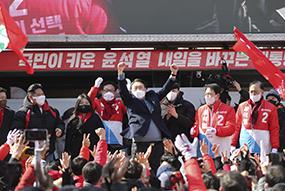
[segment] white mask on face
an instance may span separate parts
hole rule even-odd
[[[136,97],[140,99],[142,99],[145,95],[145,91],[139,90],[139,89],[134,92],[133,93],[135,96]]]
[[[105,93],[103,97],[106,101],[110,101],[114,99],[114,94],[110,92],[106,92],[108,93]]]
[[[252,102],[258,102],[261,98],[261,94],[257,94],[259,95],[250,95],[250,100],[251,98]]]
[[[169,92],[166,97],[168,97],[166,98],[170,101],[174,101],[176,99],[177,95],[177,93],[175,92]]]
[[[215,103],[215,99],[216,98],[212,97],[205,96],[206,104],[209,105],[213,105]]]
[[[34,98],[39,105],[42,106],[45,102],[45,95],[40,95],[42,96],[34,97]]]

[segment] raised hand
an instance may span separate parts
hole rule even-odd
[[[103,82],[103,78],[102,77],[98,77],[95,81],[94,86],[98,88],[99,88],[102,82]]]
[[[178,70],[178,66],[174,64],[173,63],[170,67],[171,73],[175,75],[177,75]]]
[[[218,145],[214,143],[211,149],[212,152],[215,158],[219,157],[220,155],[219,154],[219,150],[220,144],[218,144]]]
[[[118,74],[123,74],[124,68],[125,70],[126,64],[123,62],[119,63],[117,66],[118,70]]]
[[[71,157],[72,156],[67,153],[68,152],[63,152],[65,153],[62,153],[62,159],[60,159],[61,166],[65,169],[67,169],[69,166],[70,161]]]
[[[17,129],[12,130],[14,131],[10,130],[7,136],[7,140],[6,143],[12,145],[13,144],[15,139],[14,140],[15,136],[19,136],[20,135],[20,131]]]
[[[175,143],[174,143],[176,147],[182,154],[185,158],[187,160],[193,157],[196,157],[197,155],[197,151],[198,139],[196,136],[194,139],[192,145],[189,141],[185,134],[180,134],[182,135],[177,135],[175,139]]]
[[[98,136],[100,139],[101,140],[105,140],[105,138],[106,132],[104,128],[99,128],[95,130],[95,132]]]
[[[90,136],[90,132],[87,136],[87,138],[85,133],[83,136],[82,146],[84,146],[89,147],[91,143],[90,142],[89,138]]]
[[[200,151],[202,155],[208,154],[208,146],[206,142],[205,144],[205,140],[203,137],[203,143],[200,139]]]
[[[227,150],[228,149],[225,149],[224,154],[222,150],[221,152],[222,160],[221,158],[222,163],[228,162],[227,151]]]

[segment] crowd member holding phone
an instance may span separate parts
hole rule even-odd
[[[90,146],[92,150],[95,144],[96,145],[99,140],[98,136],[95,132],[95,130],[101,127],[104,127],[102,122],[100,118],[97,114],[93,112],[92,105],[92,103],[89,97],[85,94],[80,94],[77,98],[73,114],[70,118],[67,127],[66,139],[65,144],[65,151],[66,151],[70,154],[72,159],[78,156],[80,152],[81,144],[83,139],[83,135],[86,134],[90,140],[91,143]]]
[[[64,123],[61,118],[57,109],[49,105],[46,99],[43,89],[42,85],[38,83],[34,83],[29,86],[27,90],[27,95],[23,101],[23,105],[15,114],[11,125],[12,129],[22,129],[20,130],[29,129],[46,129],[51,136],[50,139],[50,147],[46,155],[46,160],[49,161],[54,159],[53,153],[55,149],[55,138],[63,135],[64,127]]]

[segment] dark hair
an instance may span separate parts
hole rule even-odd
[[[76,175],[77,175],[77,176],[82,174],[82,170],[84,166],[88,161],[81,156],[78,156],[76,157],[72,160],[71,165],[72,172]]]
[[[202,174],[202,177],[205,185],[207,189],[214,189],[219,190],[220,186],[220,183],[218,178],[210,172],[211,173],[206,173]]]
[[[74,107],[72,107],[68,109],[63,113],[62,119],[63,121],[68,119],[72,116],[74,109]]]
[[[168,162],[169,158],[169,157],[173,156],[169,153],[165,153],[161,156],[160,160],[160,164],[164,162]]]
[[[85,93],[81,93],[83,94],[80,94],[77,98],[74,109],[73,114],[78,115],[79,109],[78,111],[78,107],[82,99],[86,98],[91,106],[91,108],[90,112],[93,112],[92,106],[92,102],[89,96],[88,97]]]
[[[269,187],[273,187],[275,184],[283,182],[284,184],[285,180],[285,170],[283,166],[277,165],[273,165],[275,166],[270,166],[268,169],[266,175],[265,173],[266,183],[268,183]]]
[[[73,185],[66,185],[62,187],[59,191],[79,191],[79,188],[78,188]]]
[[[131,89],[133,85],[135,82],[141,82],[147,90],[148,86],[147,82],[141,79],[137,78],[131,83]]]
[[[128,165],[127,170],[125,173],[124,177],[128,179],[140,179],[143,168],[143,166],[139,163],[137,161],[131,160]]]
[[[40,89],[43,90],[43,88],[41,84],[39,83],[35,83],[33,84],[32,84],[28,87],[27,92],[28,95],[33,95],[34,94],[36,89]]]
[[[48,171],[51,170],[58,170],[59,171],[58,165],[59,166],[61,166],[59,159],[57,159],[55,160],[49,161],[47,162],[45,167],[47,167]]]
[[[249,185],[247,181],[239,172],[235,171],[231,171],[229,172],[223,176],[220,183],[223,190],[224,191],[247,191]]]
[[[7,90],[5,88],[1,87],[0,88],[0,92],[5,92],[7,95]]]
[[[209,89],[208,88],[212,89],[215,93],[216,94],[221,94],[221,90],[220,86],[216,83],[212,83],[210,84],[206,84],[205,86],[205,90]]]
[[[102,174],[102,169],[103,169],[102,165],[93,161],[88,162],[84,167],[83,166],[82,173],[83,177],[86,182],[93,184],[97,184],[100,179],[100,178]]]
[[[257,84],[259,84],[259,86],[263,91],[264,89],[264,85],[261,81],[255,80],[249,84],[249,89],[252,85]]]
[[[103,90],[104,86],[109,85],[115,86],[114,87],[116,92],[117,88],[117,87],[115,83],[111,81],[107,81],[105,82],[101,85],[101,90]]]

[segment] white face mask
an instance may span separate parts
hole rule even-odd
[[[135,96],[136,97],[140,99],[142,99],[145,95],[145,91],[139,90],[139,89],[134,92],[133,93]]]
[[[39,105],[42,106],[45,102],[45,95],[40,95],[42,96],[34,97],[34,98]]]
[[[177,93],[175,92],[169,92],[166,97],[168,97],[166,98],[170,101],[174,101],[176,99],[177,95]]]
[[[250,95],[250,99],[254,102],[258,102],[261,98],[261,94],[257,94],[259,95]]]
[[[207,105],[213,105],[215,103],[215,99],[216,98],[212,97],[205,96],[205,98]]]
[[[110,101],[114,99],[114,94],[110,92],[106,92],[108,93],[105,93],[103,97],[106,101]]]

